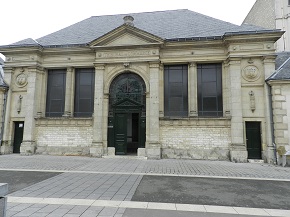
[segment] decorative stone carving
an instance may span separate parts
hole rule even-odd
[[[122,64],[125,66],[123,67],[127,68],[131,65],[130,64],[129,62],[126,62]]]
[[[259,69],[255,66],[251,65],[247,66],[243,69],[242,75],[244,79],[250,82],[252,82],[257,81],[260,77],[261,73],[260,75]]]
[[[16,107],[17,110],[18,115],[21,111],[22,103],[22,101],[23,97],[20,95],[18,100],[17,103],[17,109]]]
[[[23,72],[17,76],[16,79],[15,83],[16,85],[17,86],[21,88],[26,86],[28,81],[27,80],[27,74],[26,76]]]
[[[251,91],[249,92],[250,100],[250,107],[252,111],[253,112],[254,112],[256,108],[255,103],[255,95],[253,91]]]
[[[123,18],[124,22],[125,25],[134,26],[134,22],[133,24],[134,18],[132,16],[128,15],[129,16],[126,16]]]
[[[250,58],[248,61],[249,64],[253,64],[255,62]]]

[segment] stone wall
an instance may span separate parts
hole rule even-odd
[[[290,89],[289,84],[281,84],[279,85],[273,85],[272,88],[272,92],[274,121],[274,129],[275,141],[278,151],[278,163],[281,163],[281,154],[284,154],[285,151],[290,151],[290,143],[289,145],[290,137],[289,133],[290,125]]]
[[[225,119],[217,120],[195,119],[190,120],[165,120],[161,121],[160,134],[160,139],[162,150],[162,158],[171,158],[194,159],[224,160],[229,160],[229,149],[231,141],[230,121]]]
[[[275,0],[257,0],[248,14],[243,22],[243,23],[248,24],[256,25],[257,26],[261,26],[265,28],[271,29],[275,29]]]
[[[36,153],[39,154],[43,154],[66,155],[89,155],[89,149],[92,143],[92,120],[84,120],[64,119],[44,119],[42,120],[37,120],[36,135],[36,144],[37,142]]]

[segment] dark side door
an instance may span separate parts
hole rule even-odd
[[[14,122],[14,138],[13,149],[13,153],[20,153],[20,147],[23,140],[24,123],[25,122]]]
[[[248,159],[261,159],[262,155],[261,157],[261,123],[259,122],[246,122],[246,137],[247,143]]]

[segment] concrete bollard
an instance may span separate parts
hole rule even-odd
[[[8,192],[8,184],[4,183],[0,183],[0,217],[6,217],[7,200],[7,197],[6,196]]]

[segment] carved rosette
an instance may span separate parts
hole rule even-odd
[[[16,78],[15,82],[16,86],[22,88],[26,86],[28,82],[27,75],[23,74],[25,73],[20,73],[22,74],[19,74]]]
[[[260,78],[261,74],[259,70],[256,66],[252,65],[248,65],[250,66],[247,66],[243,69],[242,74],[243,78],[247,81],[252,82],[256,81]]]

